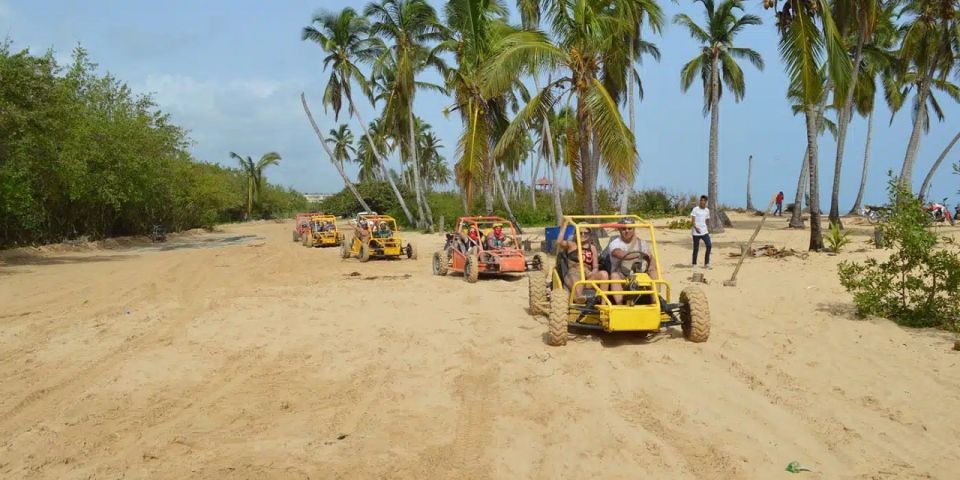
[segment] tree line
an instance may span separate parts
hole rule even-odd
[[[476,195],[483,196],[483,211],[492,212],[496,196],[509,212],[506,182],[523,164],[536,173],[542,164],[550,176],[555,216],[563,215],[558,171],[568,170],[583,212],[598,213],[599,173],[604,172],[622,213],[627,208],[634,179],[640,168],[635,139],[635,108],[643,96],[643,82],[635,67],[645,55],[657,61],[661,54],[651,39],[660,34],[666,20],[657,0],[515,0],[521,22],[511,23],[506,3],[500,0],[447,0],[439,14],[426,0],[378,0],[362,9],[318,13],[302,31],[303,40],[314,42],[324,51],[323,66],[329,73],[321,102],[339,119],[343,107],[363,133],[356,161],[389,183],[409,222],[428,227],[433,221],[418,141],[414,101],[418,92],[429,89],[447,94],[452,101],[445,111],[460,116],[462,127],[452,174],[467,211]],[[800,163],[796,206],[807,193],[811,220],[810,249],[822,249],[818,138],[827,131],[837,137],[828,221],[840,225],[839,189],[848,128],[855,112],[866,119],[871,133],[875,99],[880,95],[896,115],[909,104],[913,120],[898,178],[902,186],[912,186],[917,151],[932,118],[943,119],[942,101],[960,101],[960,89],[953,83],[960,75],[960,0],[757,0],[770,15],[778,35],[780,59],[788,79],[783,88],[790,108],[805,119],[806,148]],[[743,0],[695,0],[696,16],[682,13],[671,19],[701,45],[678,74],[683,92],[699,81],[703,89],[704,115],[709,115],[708,190],[711,208],[717,212],[719,113],[723,91],[731,93],[735,102],[744,99],[743,61],[763,70],[765,62],[757,52],[736,42],[738,34],[764,23],[759,16],[744,13]],[[414,209],[409,208],[385,165],[394,151],[412,175]],[[852,212],[859,210],[867,177],[870,133],[858,193]],[[355,106],[358,101],[370,102],[380,114],[367,123]],[[924,195],[949,146],[924,179],[919,194]],[[800,208],[795,208],[790,226],[804,227]],[[441,85],[424,81],[427,70],[439,73]],[[712,216],[713,227],[720,231],[719,215]],[[348,188],[352,181],[341,171]]]
[[[36,56],[25,50],[12,53],[9,41],[0,45],[0,247],[53,242],[80,237],[101,238],[106,236],[144,234],[157,224],[174,231],[239,220],[246,216],[271,217],[304,208],[306,203],[301,193],[271,185],[258,176],[252,193],[247,171],[195,161],[186,150],[190,140],[184,130],[172,123],[149,96],[134,94],[128,86],[110,74],[99,75],[85,50],[75,49],[71,65],[59,66],[52,52]]]

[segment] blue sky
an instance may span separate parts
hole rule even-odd
[[[348,5],[361,10],[365,3],[341,0],[292,0],[122,1],[0,0],[0,37],[10,37],[15,49],[28,48],[37,54],[51,48],[66,62],[74,46],[82,44],[101,68],[126,81],[136,92],[152,94],[163,110],[191,132],[193,154],[200,160],[229,164],[228,151],[255,156],[275,149],[284,157],[280,165],[268,171],[269,180],[309,192],[333,192],[343,184],[320,147],[299,106],[299,92],[305,91],[324,132],[336,126],[332,113],[324,114],[320,102],[324,80],[319,47],[300,41],[300,32],[317,9],[336,10]],[[738,39],[739,45],[759,50],[768,65],[763,73],[745,64],[747,94],[743,102],[735,104],[731,95],[725,95],[720,110],[720,201],[738,206],[744,204],[747,156],[754,155],[753,192],[757,205],[780,189],[792,198],[805,145],[803,118],[793,116],[784,97],[786,81],[777,52],[777,39],[771,12],[760,9],[761,0],[747,0],[747,11],[760,15],[766,24],[746,30]],[[697,52],[697,46],[680,27],[670,24],[660,37],[651,37],[664,54],[660,63],[648,58],[640,68],[647,95],[638,108],[637,141],[642,160],[636,188],[664,187],[675,192],[705,192],[709,120],[701,115],[702,95],[698,84],[685,95],[679,89],[679,69]],[[886,170],[899,171],[911,126],[908,110],[901,111],[889,125],[890,111],[880,105],[875,116],[867,202],[883,201]],[[960,124],[960,106],[944,97],[946,121],[934,123],[922,141],[914,176],[917,186]],[[450,98],[427,92],[419,94],[415,112],[432,124],[445,145],[444,154],[452,164],[461,123],[456,116],[444,117],[441,110],[450,104]],[[841,189],[841,209],[849,209],[858,188],[867,121],[855,116],[848,139]],[[835,147],[829,135],[820,141],[821,192],[828,202]],[[932,198],[950,197],[956,203],[960,180],[946,164],[933,184]],[[681,7],[665,0],[661,3],[668,19],[682,10],[699,22],[702,18],[702,6],[684,0]],[[947,158],[950,164],[960,160],[960,148]],[[373,118],[373,108],[366,108],[366,118]],[[439,12],[443,2],[432,0]]]

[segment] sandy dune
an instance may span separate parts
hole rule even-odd
[[[204,248],[143,249],[135,246],[72,252],[45,251],[7,259],[0,271],[0,478],[505,478],[509,479],[598,478],[959,478],[960,467],[960,352],[951,351],[952,337],[944,332],[904,330],[884,320],[857,320],[834,268],[841,259],[878,255],[866,243],[868,229],[860,228],[844,255],[749,259],[734,289],[719,285],[736,263],[726,255],[748,237],[756,219],[737,216],[738,227],[715,237],[715,269],[706,273],[713,326],[710,342],[692,345],[672,331],[644,342],[630,335],[579,337],[560,349],[543,344],[544,319],[528,316],[525,279],[487,279],[471,286],[455,276],[431,277],[429,254],[441,245],[441,236],[408,235],[422,252],[418,261],[342,261],[335,249],[308,249],[290,241],[291,224],[265,223],[225,227],[226,234],[178,238]],[[662,262],[677,290],[688,283],[689,233],[660,230]],[[767,225],[757,241],[803,250],[807,233],[784,230],[778,218]],[[783,471],[792,459],[817,471],[796,476]]]

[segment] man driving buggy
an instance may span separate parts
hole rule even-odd
[[[630,226],[636,224],[635,219],[627,217],[620,220],[618,229],[619,235],[611,240],[606,250],[610,258],[610,268],[609,272],[611,280],[621,280],[628,279],[635,273],[646,273],[654,280],[658,279],[657,271],[649,244],[639,237],[636,232],[636,227]],[[610,285],[612,291],[622,291],[624,285],[617,283]],[[622,304],[623,300],[622,295],[614,295],[613,299],[615,304]]]
[[[502,249],[504,246],[508,246],[513,243],[513,239],[504,234],[503,229],[503,225],[500,223],[494,223],[492,233],[486,236],[485,243],[486,248],[492,250]]]

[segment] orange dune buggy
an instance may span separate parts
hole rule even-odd
[[[520,248],[521,240],[510,222],[500,217],[490,216],[476,216],[458,218],[456,230],[446,234],[446,242],[443,249],[434,253],[432,265],[434,275],[445,275],[450,271],[463,273],[464,280],[470,283],[476,282],[481,274],[493,274],[520,273],[543,270],[545,263],[545,257],[538,253],[528,260]]]
[[[312,217],[324,214],[318,212],[312,212],[308,213],[298,213],[295,217],[295,223],[293,233],[293,242],[303,242],[302,234],[305,232],[310,232],[310,227],[309,225]]]

